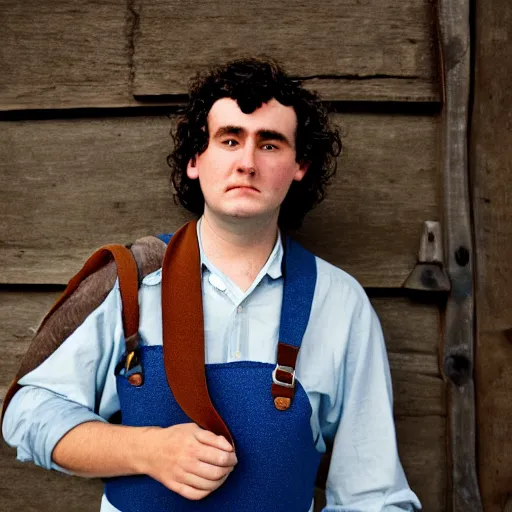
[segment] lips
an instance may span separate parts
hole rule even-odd
[[[239,185],[234,185],[227,188],[227,191],[238,189],[247,189],[259,192],[255,187],[249,185],[241,184],[237,184]]]

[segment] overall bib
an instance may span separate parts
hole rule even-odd
[[[122,371],[116,377],[123,425],[165,427],[194,421],[218,434],[224,433],[201,418],[207,406],[201,403],[203,390],[211,401],[213,414],[227,427],[226,437],[234,443],[238,463],[222,486],[202,500],[194,501],[182,497],[145,474],[107,479],[105,486],[106,497],[112,505],[123,512],[195,512],[212,511],[235,512],[307,512],[311,506],[316,475],[322,454],[315,449],[310,421],[312,410],[306,393],[294,374],[295,361],[309,318],[316,280],[316,265],[314,256],[291,239],[287,239],[283,267],[284,285],[277,359],[277,365],[250,361],[204,365],[204,336],[201,303],[188,300],[188,292],[180,288],[186,282],[197,298],[200,293],[200,263],[196,237],[193,249],[179,247],[173,250],[174,236],[165,256],[162,279],[162,312],[164,328],[163,346],[138,346],[136,371],[143,373],[142,385],[132,385]],[[172,326],[166,328],[166,317],[172,309],[176,319]],[[199,351],[194,363],[190,362],[194,348],[182,347],[186,342]],[[195,236],[195,224],[188,227],[188,240]],[[194,373],[205,382],[196,385]],[[175,294],[169,299],[164,298],[166,293]],[[202,355],[202,366],[196,359]],[[175,382],[178,373],[182,382]],[[192,335],[199,339],[190,341]],[[167,275],[166,268],[173,268]]]

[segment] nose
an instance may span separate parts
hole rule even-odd
[[[249,143],[248,142],[240,153],[240,159],[237,167],[237,171],[242,174],[248,174],[252,176],[256,174],[255,153],[255,146]]]

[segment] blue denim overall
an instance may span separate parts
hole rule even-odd
[[[275,407],[271,391],[276,365],[257,362],[233,362],[222,364],[206,364],[205,371],[208,390],[213,404],[228,427],[234,439],[238,463],[223,485],[201,501],[192,501],[182,497],[148,476],[142,475],[113,478],[106,481],[105,492],[110,503],[123,512],[198,512],[209,511],[238,512],[308,512],[312,503],[315,480],[321,456],[315,448],[310,421],[312,410],[307,394],[299,382],[295,379],[295,394],[289,410],[279,410]],[[132,386],[125,377],[117,375],[117,386],[122,412],[122,424],[133,426],[157,426],[166,427],[191,421],[175,400],[166,378],[162,346],[143,346],[139,348],[141,364],[144,371],[144,384],[138,387]],[[283,266],[284,284],[279,341],[299,348],[309,319],[316,280],[316,265],[314,256],[291,239],[287,239]],[[163,239],[168,244],[169,235]]]

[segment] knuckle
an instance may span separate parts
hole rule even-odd
[[[189,499],[197,501],[198,500],[200,500],[207,496],[210,492],[211,491],[200,490],[192,489],[190,493],[190,495]]]
[[[177,480],[172,480],[167,487],[172,491],[183,496],[184,496],[185,490],[185,485],[176,481]]]
[[[177,468],[173,475],[173,479],[176,485],[184,485],[185,481],[185,473],[182,469],[178,468]]]
[[[229,464],[229,454],[225,452],[223,452],[218,455],[218,464],[221,466],[225,466]]]
[[[196,491],[193,489],[189,487],[186,487],[184,494],[181,495],[190,500],[195,500],[193,501],[200,499]]]
[[[223,478],[225,476],[226,472],[225,468],[217,467],[212,470],[212,475],[211,475],[215,480],[219,480]]]

